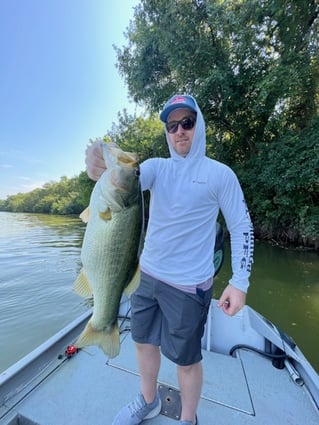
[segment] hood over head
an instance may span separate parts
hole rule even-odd
[[[190,151],[186,157],[181,156],[175,151],[170,142],[170,137],[165,127],[166,138],[168,145],[170,153],[172,159],[177,160],[187,160],[197,158],[201,158],[205,156],[206,150],[206,134],[205,123],[200,109],[196,101],[192,96],[188,95],[173,95],[168,101],[165,105],[160,115],[160,119],[165,123],[166,123],[168,117],[171,112],[176,109],[187,108],[197,113],[194,135]]]

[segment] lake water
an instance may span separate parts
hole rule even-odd
[[[0,372],[28,353],[86,310],[87,306],[80,297],[72,292],[72,286],[80,268],[80,251],[85,227],[78,218],[47,215],[5,213],[0,211]],[[312,365],[319,371],[319,262],[317,253],[290,250],[274,247],[266,243],[256,242],[255,257],[250,289],[247,300],[248,304],[279,326],[283,330],[293,337]],[[218,296],[230,277],[229,250],[227,247],[224,265],[215,282],[214,296]]]
[[[79,219],[47,215],[0,213],[0,365],[0,370],[4,369],[36,347],[82,313],[86,308],[80,298],[72,292],[72,284],[80,267],[79,259],[84,227]]]

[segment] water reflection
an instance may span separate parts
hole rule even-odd
[[[0,213],[0,265],[1,269],[0,280],[0,307],[1,311],[0,322],[0,370],[4,369],[36,347],[82,313],[86,309],[81,300],[72,290],[72,286],[80,268],[80,250],[85,228],[81,221],[74,217],[44,216],[46,215]]]
[[[319,267],[318,254],[314,252],[305,252],[275,247],[267,243],[256,241],[255,258],[251,280],[251,284],[247,299],[248,304],[273,322],[292,337],[314,367],[319,371],[319,357],[318,353],[319,339]],[[230,277],[230,268],[229,249],[227,245],[225,264],[216,282],[215,295],[218,296]]]

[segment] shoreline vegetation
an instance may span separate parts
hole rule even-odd
[[[88,206],[91,192],[95,183],[88,178],[86,172],[81,172],[80,175],[72,178],[61,177],[60,182],[53,182],[47,183],[41,188],[35,189],[27,193],[19,193],[15,195],[8,196],[5,200],[0,200],[0,212],[46,214],[72,216],[79,217],[80,213]],[[251,210],[251,215],[254,223],[255,218],[254,231],[256,240],[261,240],[282,248],[308,251],[319,251],[319,238],[318,234],[313,234],[302,235],[298,228],[290,227],[285,228],[279,225],[277,221],[273,226],[269,224],[262,226],[259,225]],[[148,198],[146,195],[146,212],[148,204]],[[221,216],[221,222],[225,225]],[[228,237],[227,230],[225,236]]]

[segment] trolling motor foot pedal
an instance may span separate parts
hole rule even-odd
[[[175,389],[165,385],[160,384],[158,389],[162,404],[161,412],[160,413],[171,418],[175,420],[179,420],[181,415],[181,403],[180,392]]]

